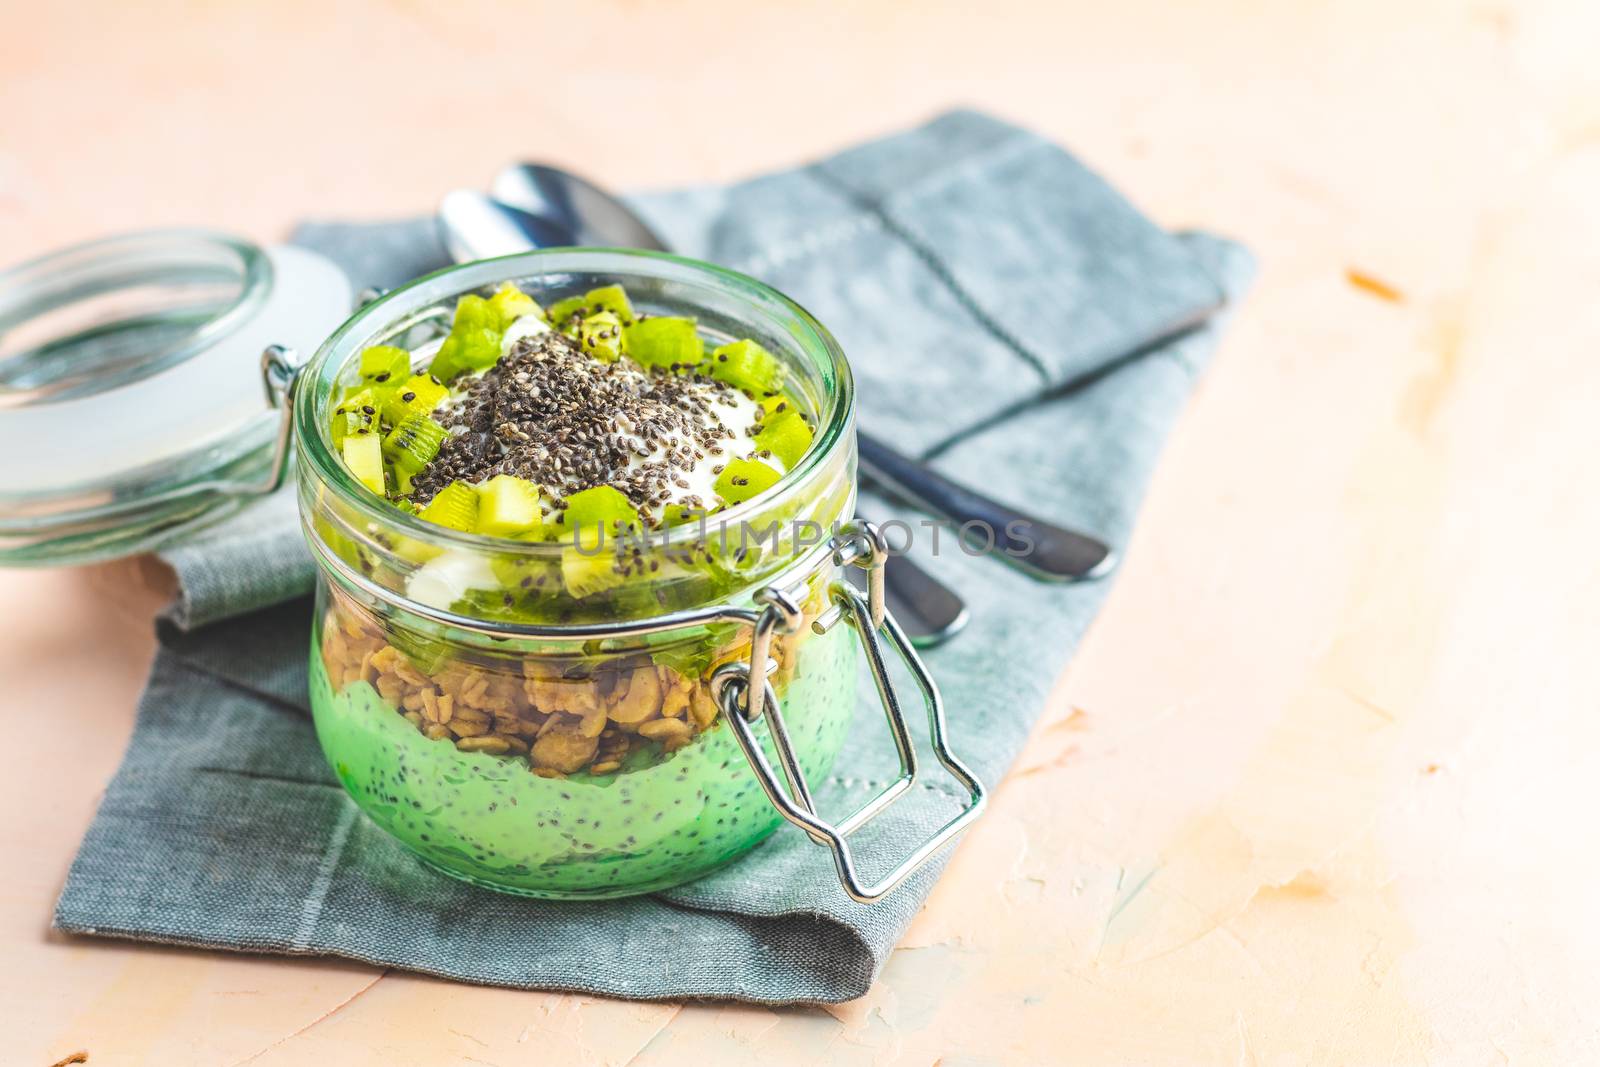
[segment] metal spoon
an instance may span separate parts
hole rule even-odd
[[[453,259],[458,263],[490,258],[526,251],[530,247],[551,247],[573,243],[566,229],[518,208],[498,202],[472,190],[456,190],[446,195],[440,203],[439,212],[445,243]]]
[[[667,246],[628,205],[593,183],[560,168],[534,163],[518,163],[505,168],[495,178],[491,191],[495,201],[558,227],[570,236],[563,244],[634,248],[670,252]],[[548,246],[536,240],[540,247]]]
[[[887,492],[927,511],[949,518],[957,524],[959,534],[965,541],[974,535],[994,556],[1043,581],[1070,581],[1102,577],[1115,567],[1116,556],[1106,544],[1090,536],[1043,521],[979,493],[899,453],[869,435],[858,433],[858,459],[861,472]]]

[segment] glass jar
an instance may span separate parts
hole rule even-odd
[[[319,572],[311,665],[311,703],[319,741],[338,777],[368,815],[431,864],[456,877],[499,890],[539,897],[598,898],[652,891],[698,877],[752,848],[786,819],[832,850],[847,890],[858,900],[875,900],[966,826],[982,807],[982,788],[945,748],[938,692],[881,603],[885,548],[876,530],[855,520],[854,401],[849,367],[832,336],[796,304],[753,280],[706,264],[644,252],[555,249],[472,263],[436,273],[370,303],[330,337],[296,378],[293,409],[302,520]],[[445,336],[456,299],[511,281],[545,303],[603,285],[622,284],[638,309],[655,315],[693,315],[712,344],[751,337],[785,362],[787,384],[816,427],[813,447],[772,490],[714,516],[611,546],[521,541],[456,532],[397,509],[359,484],[335,453],[328,434],[331,413],[362,349],[397,344],[421,359]],[[917,757],[885,670],[880,634],[906,659],[925,695],[936,754],[973,794],[967,808],[874,885],[858,877],[845,837],[910,787]],[[836,826],[818,816],[806,783],[829,771],[854,711],[859,648],[878,681],[902,763],[902,775],[860,811]],[[625,583],[590,596],[573,596],[571,574],[599,554],[612,571],[617,551],[627,559]],[[847,565],[869,569],[869,596],[863,599],[841,578]]]
[[[50,461],[0,464],[0,566],[75,564],[150,550],[224,516],[251,498],[276,489],[287,442],[280,415],[272,411],[292,368],[260,361],[266,342],[309,350],[350,313],[351,289],[341,270],[318,254],[291,246],[261,246],[223,233],[183,229],[126,234],[62,249],[0,272],[0,453],[24,458],[44,449]]]

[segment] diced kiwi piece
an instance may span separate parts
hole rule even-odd
[[[375,432],[378,425],[379,402],[372,389],[368,388],[352,393],[336,406],[330,420],[330,437],[335,448],[342,447],[343,442],[348,435],[364,430]]]
[[[391,534],[392,552],[397,556],[420,566],[445,553],[446,549],[432,542],[403,535]]]
[[[791,410],[768,417],[761,431],[754,437],[757,447],[769,452],[783,463],[786,470],[793,468],[809,447],[813,438],[813,433],[810,427],[798,413]]]
[[[412,414],[407,416],[384,437],[382,451],[394,465],[397,478],[409,484],[409,480],[435,458],[446,435],[444,427],[426,415]]]
[[[348,533],[349,529],[342,520],[336,520],[327,512],[318,512],[310,520],[318,536],[335,554],[365,575],[376,577],[382,582],[394,573],[387,561],[379,557],[367,543],[353,539]]]
[[[670,597],[665,594],[664,587],[656,581],[628,582],[624,574],[625,584],[612,590],[607,598],[606,605],[608,616],[619,619],[633,619],[657,616],[672,610],[667,607]],[[660,572],[652,572],[650,577],[655,580],[661,577]]]
[[[478,489],[478,511],[475,532],[487,535],[504,537],[527,533],[537,529],[542,523],[539,488],[527,480],[501,474],[491,479]]]
[[[544,313],[536,301],[510,282],[506,282],[490,297],[489,302],[498,315],[502,332],[516,320],[531,313],[544,319]]]
[[[617,557],[613,547],[608,545],[588,551],[569,544],[563,549],[561,566],[563,583],[569,595],[578,598],[586,597],[621,585],[626,579],[617,566]]]
[[[420,565],[442,554],[446,549],[432,542],[421,540],[395,532],[385,532],[384,537],[389,544],[394,555]],[[424,509],[412,500],[391,495],[389,499],[390,504],[398,510],[420,518]],[[436,520],[430,520],[437,524],[444,525]],[[409,492],[409,485],[403,491]]]
[[[758,402],[765,416],[780,415],[789,412],[800,413],[803,409],[799,402],[782,392],[775,392],[771,395],[762,397]]]
[[[366,382],[381,384],[402,379],[410,372],[410,353],[402,348],[386,345],[368,347],[361,353],[359,367],[361,377]]]
[[[382,403],[382,415],[392,425],[397,425],[411,414],[430,414],[448,395],[448,389],[429,375],[412,375],[386,394]]]
[[[589,290],[583,297],[583,306],[591,312],[599,312],[608,311],[616,315],[623,325],[634,322],[635,314],[625,291],[621,285],[614,284]]]
[[[758,460],[744,459],[734,459],[728,462],[714,484],[714,489],[719,499],[728,504],[736,504],[752,498],[776,483],[781,476],[773,467]]]
[[[693,526],[707,520],[712,513],[712,509],[674,504],[663,509],[660,518],[661,526],[666,527]]]
[[[546,557],[510,553],[489,555],[489,565],[504,591],[520,596],[541,596],[559,591],[561,585],[558,565]],[[542,531],[548,531],[551,527],[542,527],[540,531],[535,531],[512,538],[519,541],[538,541]]]
[[[458,301],[450,333],[430,364],[430,373],[441,381],[449,381],[463,372],[485,370],[499,360],[503,330],[499,313],[488,300],[474,294],[467,294]]]
[[[358,433],[347,435],[342,444],[342,452],[345,463],[355,477],[370,490],[380,495],[385,494],[385,475],[381,442],[376,433]]]
[[[458,480],[452,482],[436,493],[434,497],[419,513],[419,517],[427,521],[462,532],[472,532],[477,524],[479,509],[479,493],[471,486]]]
[[[608,484],[575,492],[566,498],[563,519],[569,537],[574,530],[582,532],[603,529],[609,534],[621,529],[637,528],[640,524],[637,510],[623,493]]]
[[[615,362],[623,351],[622,322],[614,311],[602,311],[588,316],[582,320],[578,333],[578,341],[585,351],[603,362]]]
[[[624,350],[640,364],[651,367],[688,369],[701,363],[704,358],[704,343],[698,332],[695,319],[680,317],[654,317],[635,322],[624,329]]]
[[[777,358],[753,340],[746,339],[723,345],[713,351],[705,369],[711,376],[750,393],[757,395],[778,390],[782,380],[782,370]]]
[[[549,307],[548,312],[549,322],[556,328],[565,330],[570,325],[569,321],[575,316],[580,316],[588,306],[585,296],[573,296],[559,301]]]

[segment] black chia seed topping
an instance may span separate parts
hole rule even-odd
[[[557,498],[600,485],[612,485],[646,515],[652,515],[669,502],[688,507],[708,506],[696,496],[673,499],[689,483],[682,477],[706,456],[722,456],[727,443],[754,434],[754,426],[736,432],[719,418],[714,402],[733,403],[738,391],[714,378],[647,371],[628,360],[601,363],[559,332],[547,331],[522,339],[500,361],[434,414],[449,432],[434,460],[414,478],[412,499],[421,506],[453,479],[475,483],[502,474],[530,480]]]

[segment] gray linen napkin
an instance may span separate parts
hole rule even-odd
[[[937,878],[943,857],[877,905],[857,905],[842,893],[826,853],[786,826],[745,859],[692,884],[648,897],[606,902],[542,903],[476,889],[431,871],[359,814],[324,764],[305,713],[311,567],[287,492],[163,553],[181,578],[182,598],[160,625],[161,642],[130,747],[73,865],[54,920],[65,931],[254,951],[337,955],[474,982],[653,998],[720,997],[766,1002],[843,1001],[864,994]],[[813,165],[732,186],[642,197],[637,203],[678,249],[753,273],[796,297],[838,334],[858,374],[863,425],[909,449],[935,454],[943,470],[1122,545],[1162,441],[1214,344],[1215,324],[1130,361],[1112,361],[1137,341],[1244,290],[1253,268],[1242,248],[1212,236],[1165,234],[1066,154],[1034,136],[979,114],[959,112]],[[1052,683],[1106,594],[1106,582],[1069,587],[1037,585],[991,559],[964,555],[946,534],[938,559],[923,560],[970,602],[975,620],[960,638],[926,656],[946,695],[954,746],[988,784],[999,780],[1023,743]],[[306,225],[295,238],[340,260],[358,284],[392,285],[445,261],[430,221],[362,226]],[[857,806],[894,762],[881,717],[868,697],[818,803],[837,814]],[[865,857],[903,850],[948,817],[960,798],[953,782],[934,777],[923,794],[904,800],[857,837]],[[926,556],[925,518],[866,494],[871,513],[908,522]]]

